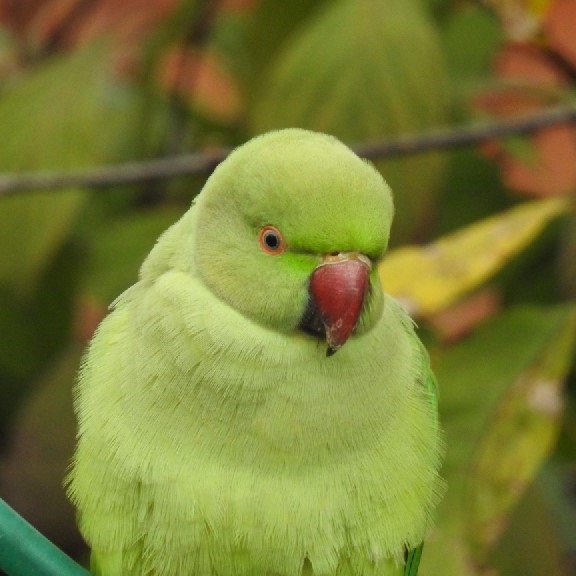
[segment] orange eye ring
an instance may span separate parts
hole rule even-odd
[[[280,231],[275,226],[265,226],[260,230],[258,238],[261,249],[268,254],[276,255],[285,251],[286,246],[284,238]]]

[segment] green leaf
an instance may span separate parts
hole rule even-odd
[[[37,343],[34,331],[35,327],[33,323],[25,320],[30,318],[30,308],[19,300],[17,295],[3,287],[0,287],[0,308],[2,312],[0,316],[0,334],[10,337],[3,337],[0,341],[0,370],[2,385],[2,394],[8,394],[7,385],[7,380],[18,379],[28,375],[29,366],[35,363]],[[5,416],[4,411],[0,409],[0,416]]]
[[[100,303],[107,305],[137,280],[139,268],[161,233],[179,218],[181,211],[163,208],[129,215],[111,222],[106,221],[99,227],[93,229],[91,252],[86,262],[82,284],[82,291],[97,299]]]
[[[29,295],[41,273],[71,230],[85,200],[84,194],[77,189],[45,195],[31,194],[1,199],[0,221],[0,284],[11,286],[22,295]]]
[[[70,339],[74,316],[77,311],[77,302],[75,298],[81,264],[84,260],[84,255],[76,243],[67,242],[56,254],[46,271],[38,281],[37,291],[32,299],[22,299],[20,295],[1,288],[0,292],[0,334],[7,336],[0,339],[0,395],[3,399],[0,403],[0,438],[12,419],[15,409],[29,392],[39,374],[41,374],[54,356],[60,353]]]
[[[494,14],[482,7],[465,3],[462,7],[452,10],[443,27],[443,38],[449,71],[452,78],[459,86],[463,82],[468,82],[485,78],[493,61],[494,55],[504,40],[500,23]]]
[[[559,272],[561,285],[564,295],[576,300],[576,213],[573,213],[569,219],[562,235]]]
[[[560,306],[552,308],[519,308],[506,313],[463,342],[451,348],[437,351],[432,357],[440,388],[440,404],[442,420],[446,432],[448,449],[444,471],[449,487],[447,496],[439,508],[436,532],[427,544],[427,552],[423,557],[425,569],[422,574],[455,576],[461,573],[444,570],[443,560],[456,546],[464,562],[473,571],[486,560],[486,555],[498,540],[508,517],[524,491],[552,449],[559,428],[562,404],[562,385],[572,362],[576,329],[576,308],[572,306]]]
[[[527,137],[517,136],[508,136],[507,138],[503,139],[501,143],[505,151],[514,159],[527,166],[535,167],[538,161],[538,154],[535,149],[533,141]]]
[[[500,170],[494,162],[474,149],[463,149],[451,153],[446,176],[446,190],[440,200],[437,217],[435,223],[435,233],[440,235],[448,233],[511,207],[513,201],[501,181]]]
[[[18,172],[36,170],[57,169],[61,170],[98,164],[109,158],[130,117],[125,111],[120,91],[109,86],[109,66],[107,49],[101,44],[55,58],[41,67],[33,69],[0,96],[0,172]],[[24,194],[0,199],[0,285],[9,286],[23,295],[31,294],[35,283],[71,230],[86,199],[85,191],[74,189],[61,191]]]
[[[460,534],[453,534],[448,530],[441,527],[435,527],[426,539],[419,574],[418,576],[483,576],[480,572],[474,565],[470,557],[466,543],[463,539]]]
[[[292,0],[288,2],[281,0],[260,0],[252,11],[247,31],[246,40],[249,48],[251,72],[250,77],[252,81],[258,78],[283,46],[290,39],[291,35],[325,4],[329,0],[317,0],[313,2],[306,0]]]
[[[336,0],[313,15],[288,41],[259,87],[250,114],[251,128],[255,132],[288,127],[302,127],[332,134],[349,143],[380,139],[400,134],[419,132],[445,122],[448,97],[443,58],[437,33],[425,10],[419,2],[412,0]],[[426,154],[416,157],[379,162],[377,166],[394,190],[397,214],[392,233],[395,239],[406,238],[420,228],[429,215],[442,173],[443,159],[439,154]]]
[[[468,485],[469,499],[469,536],[478,556],[485,554],[499,537],[502,529],[502,519],[512,508],[554,446],[558,436],[563,406],[562,391],[564,380],[573,360],[576,325],[576,308],[561,308],[561,318],[551,313],[552,321],[556,323],[550,337],[538,353],[538,357],[521,374],[501,398],[495,411],[491,414],[492,424],[476,447],[475,461],[470,471],[473,479]]]
[[[74,301],[73,297],[77,286],[77,278],[82,260],[82,255],[76,245],[67,242],[56,254],[49,266],[39,279],[37,292],[32,299],[22,299],[19,294],[0,286],[0,308],[3,312],[0,316],[0,333],[11,337],[0,339],[0,371],[18,378],[28,378],[35,373],[40,363],[47,360],[66,340],[69,335],[73,312]]]
[[[574,459],[568,462],[559,462],[557,458],[549,462],[537,480],[536,487],[538,493],[545,502],[553,516],[555,532],[558,534],[564,554],[576,555],[576,495],[574,491],[574,483],[576,476],[576,471],[574,467]],[[574,411],[566,415],[573,418]],[[576,450],[576,445],[571,448]]]
[[[565,550],[559,533],[558,516],[547,501],[542,489],[542,480],[540,476],[533,485],[529,487],[511,518],[510,523],[497,549],[491,558],[491,562],[500,574],[507,576],[569,576],[566,564]],[[573,517],[571,529],[572,543],[574,540],[576,523]]]

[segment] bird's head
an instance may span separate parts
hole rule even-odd
[[[369,330],[382,314],[383,298],[376,267],[387,246],[393,211],[390,189],[375,169],[334,138],[296,128],[270,133],[254,139],[236,150],[220,165],[209,179],[197,203],[196,265],[202,279],[219,298],[254,321],[280,332],[304,331],[327,340],[329,356],[340,348],[352,334]]]

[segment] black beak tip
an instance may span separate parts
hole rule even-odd
[[[330,357],[334,355],[337,351],[339,349],[331,346],[328,346],[327,350],[326,351],[326,357]]]

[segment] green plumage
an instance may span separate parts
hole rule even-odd
[[[80,434],[68,491],[78,510],[79,525],[92,550],[93,570],[101,575],[288,576],[402,576],[406,551],[420,546],[443,486],[437,474],[442,455],[434,383],[426,353],[415,335],[411,320],[394,300],[382,292],[375,265],[370,274],[370,286],[355,333],[335,355],[327,359],[323,340],[298,329],[309,301],[308,281],[324,253],[361,252],[377,263],[386,249],[393,210],[389,189],[377,172],[333,138],[300,130],[286,130],[265,135],[242,146],[217,168],[190,210],[162,236],[143,265],[139,281],[113,304],[113,310],[97,330],[82,367],[76,401]],[[281,254],[267,254],[258,244],[259,231],[271,224],[284,234],[287,249]]]

